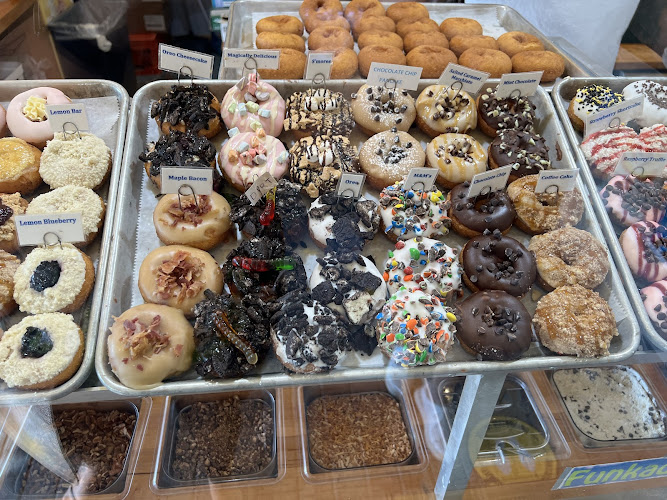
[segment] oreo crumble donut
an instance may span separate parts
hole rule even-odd
[[[512,129],[507,130],[499,130],[497,135],[490,145],[488,151],[489,165],[491,169],[512,165],[509,182],[524,176],[538,173],[542,170],[551,168],[551,163],[548,154],[549,149],[546,145],[544,138],[531,132]]]
[[[478,97],[478,126],[483,133],[490,137],[495,137],[500,130],[511,129],[516,129],[521,131],[534,132],[535,111],[535,107],[529,99],[525,97],[510,97],[499,99],[495,97],[495,91],[490,88],[486,88],[484,92]]]
[[[222,129],[220,115],[220,101],[209,91],[207,85],[193,84],[187,87],[174,85],[171,90],[152,105],[150,113],[151,117],[155,119],[162,133],[166,134],[171,130],[178,130],[182,132],[189,130],[198,135],[211,138],[218,134]]]
[[[348,136],[355,124],[352,114],[350,104],[341,93],[322,88],[311,89],[301,92],[295,92],[286,100],[286,116],[284,124],[284,130],[293,132],[297,138],[301,138],[311,135],[318,135],[322,134]]]

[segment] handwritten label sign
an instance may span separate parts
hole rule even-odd
[[[370,68],[367,80],[368,86],[386,86],[390,88],[394,87],[409,90],[417,90],[422,71],[422,67],[416,67],[382,63],[372,62]]]
[[[471,94],[477,94],[491,74],[488,73],[467,68],[450,62],[441,75],[438,81],[438,85],[452,86],[455,82],[459,82],[461,89]]]
[[[329,79],[333,62],[334,52],[308,52],[307,57],[307,62],[304,79],[308,80],[312,80],[316,75],[321,74],[325,79]]]
[[[85,240],[81,213],[61,213],[59,214],[19,215],[15,215],[15,221],[18,239],[21,246],[33,246],[37,245],[69,242],[72,243],[81,242]]]
[[[495,96],[499,99],[520,95],[526,97],[534,95],[540,83],[542,77],[543,71],[536,71],[534,72],[527,72],[503,74],[500,83],[496,89]]]
[[[177,47],[160,43],[159,50],[158,66],[160,70],[173,72],[178,74],[179,72],[185,76],[189,76],[192,72],[192,77],[210,79],[212,76],[214,56],[208,54],[184,49]]]
[[[542,170],[539,174],[535,189],[535,193],[551,193],[572,191],[574,189],[579,172],[579,169],[561,169],[557,170]]]
[[[413,189],[423,191],[431,191],[437,178],[440,169],[432,168],[412,168],[409,172],[403,184],[403,190],[409,190]]]
[[[276,179],[267,172],[263,173],[244,194],[253,206],[269,191],[278,185]]]
[[[551,490],[558,490],[582,487],[588,487],[606,484],[611,484],[648,479],[667,477],[667,457],[621,462],[566,468]]]
[[[63,125],[66,132],[75,132],[77,128],[80,132],[89,130],[89,126],[84,103],[68,103],[70,104],[52,105],[46,105],[46,112],[50,126],[53,132],[63,132]]]
[[[193,194],[200,195],[209,195],[212,193],[213,177],[213,169],[209,168],[202,168],[180,167],[177,166],[173,167],[161,167],[161,194],[177,194],[180,190],[181,195],[189,195]],[[182,189],[183,186],[187,186]]]
[[[504,189],[506,185],[513,167],[509,165],[474,175],[471,181],[467,196],[469,198],[477,196],[481,194],[484,195]]]
[[[594,133],[612,126],[619,126],[642,114],[644,101],[644,96],[639,96],[634,98],[623,101],[617,104],[601,110],[599,112],[588,115],[584,121],[585,130],[584,138]]]
[[[624,152],[621,156],[614,171],[614,175],[632,175],[636,177],[663,177],[667,166],[667,153],[653,152]]]
[[[366,174],[352,173],[345,172],[341,174],[336,190],[336,195],[340,197],[357,199],[361,196],[361,192],[366,178]]]
[[[280,57],[280,50],[274,50],[238,49],[233,49],[225,48],[223,51],[223,64],[225,68],[244,68],[249,60],[252,61],[246,66],[250,69],[279,69]]]

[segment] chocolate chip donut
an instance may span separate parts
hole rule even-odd
[[[452,229],[457,233],[465,237],[471,238],[480,235],[486,230],[494,231],[498,230],[505,234],[511,229],[516,213],[512,203],[505,191],[495,191],[488,194],[469,198],[468,194],[470,183],[465,182],[456,186],[448,193],[449,209],[449,214],[452,224]]]
[[[150,114],[156,121],[163,134],[167,134],[171,130],[178,130],[182,132],[189,130],[198,135],[211,138],[218,134],[222,129],[220,114],[220,102],[208,89],[207,85],[193,84],[188,86],[182,86],[174,85],[169,92],[153,103]]]
[[[487,155],[485,150],[478,141],[468,134],[445,133],[435,137],[426,147],[426,162],[427,166],[440,169],[436,183],[444,187],[450,189],[456,185],[467,181],[471,181],[474,176],[487,170]]]
[[[636,222],[645,221],[659,221],[664,217],[667,206],[667,189],[665,189],[665,182],[663,178],[648,178],[642,179],[631,176],[624,176],[620,175],[612,178],[600,192],[603,204],[612,221],[623,226],[629,226]]]
[[[429,136],[434,137],[444,133],[467,133],[476,128],[477,124],[477,110],[473,99],[467,92],[442,85],[430,85],[423,89],[416,101],[417,117],[417,126]]]
[[[293,93],[286,101],[286,116],[283,128],[287,131],[292,131],[297,138],[320,134],[348,136],[354,126],[354,122],[349,103],[340,92],[333,92],[325,88],[311,88],[305,91]]]
[[[525,97],[510,97],[499,99],[495,97],[495,91],[489,87],[478,97],[477,103],[478,107],[479,125],[480,130],[490,137],[495,137],[501,129],[517,129],[521,131],[534,132],[535,111],[535,107],[529,99]]]
[[[377,189],[381,189],[398,181],[408,174],[412,168],[423,167],[425,162],[425,154],[419,141],[406,132],[398,131],[395,127],[390,130],[378,133],[369,138],[362,147],[359,155],[359,159],[362,171],[367,174],[367,180],[369,184]]]
[[[496,138],[490,143],[488,151],[489,167],[493,169],[509,165],[513,166],[509,178],[510,182],[524,176],[538,173],[542,170],[551,168],[551,163],[548,154],[549,149],[546,145],[544,138],[532,132],[513,129],[500,129]]]
[[[352,96],[351,108],[355,120],[358,126],[364,133],[371,135],[388,130],[394,127],[398,130],[407,132],[415,119],[416,113],[414,98],[405,90],[388,88],[380,86],[375,87],[364,84]]]

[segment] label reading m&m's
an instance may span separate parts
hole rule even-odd
[[[409,172],[403,184],[403,189],[408,190],[431,191],[437,178],[439,169],[431,168],[412,168]]]

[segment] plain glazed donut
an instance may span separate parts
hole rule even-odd
[[[510,57],[506,54],[498,50],[489,49],[478,47],[473,47],[464,51],[459,58],[459,64],[477,70],[486,72],[490,74],[490,78],[499,78],[506,73],[511,73],[512,69],[512,63]]]
[[[452,17],[444,20],[439,26],[439,30],[450,40],[457,35],[483,35],[483,29],[480,23],[472,19],[457,17]]]
[[[412,32],[438,32],[438,26],[436,22],[428,18],[422,18],[424,19],[412,20],[406,20],[398,22],[396,26],[396,32],[402,37],[403,37]]]
[[[263,79],[302,79],[305,72],[307,57],[303,52],[287,48],[280,49],[279,69],[258,69],[258,72]]]
[[[67,104],[72,101],[60,90],[49,87],[38,87],[18,94],[12,99],[7,109],[6,122],[9,129],[14,136],[38,147],[43,148],[47,141],[53,138],[53,132],[47,118],[45,106],[50,105]]]
[[[544,51],[544,46],[540,39],[531,34],[519,31],[512,31],[502,34],[497,40],[499,49],[511,57],[518,53],[528,51]]]
[[[353,0],[349,2],[344,11],[344,15],[350,23],[353,29],[355,29],[357,24],[364,16],[368,15],[385,16],[385,9],[378,0]]]
[[[329,78],[333,80],[336,79],[348,79],[353,77],[358,71],[358,58],[357,54],[353,49],[343,48],[339,48],[334,51],[333,62]]]
[[[290,34],[294,34],[302,37],[304,27],[302,22],[297,18],[293,16],[283,15],[277,15],[264,18],[259,20],[256,25],[256,31],[259,35],[264,32],[270,32]]]
[[[403,50],[403,39],[397,34],[393,32],[374,30],[362,32],[357,41],[360,50],[368,46],[391,46]]]
[[[438,184],[448,189],[466,181],[471,181],[473,176],[487,170],[487,155],[480,143],[471,136],[465,134],[451,133],[445,133],[434,138],[428,145],[426,149],[426,165],[440,170],[437,180]]]
[[[351,34],[345,29],[335,26],[322,26],[312,31],[309,36],[308,41],[308,48],[310,51],[317,50],[343,48],[354,48],[354,40]]]
[[[386,16],[392,19],[393,21],[398,22],[402,20],[415,20],[425,18],[429,18],[429,11],[424,5],[419,2],[410,1],[412,2],[398,2],[389,6],[386,11]]]
[[[404,48],[407,53],[419,46],[424,45],[438,46],[446,49],[449,48],[449,44],[445,35],[438,31],[426,32],[413,31],[406,34],[406,35],[403,39]]]
[[[359,65],[359,70],[363,77],[368,77],[370,67],[372,62],[387,63],[391,64],[404,65],[406,64],[406,58],[402,50],[396,47],[386,46],[366,46],[365,48],[361,49],[358,55]]]
[[[300,51],[305,53],[305,42],[302,36],[289,33],[267,32],[262,32],[256,37],[255,44],[258,49],[275,49],[288,48]]]
[[[544,71],[540,82],[550,82],[561,76],[565,70],[565,66],[564,59],[558,54],[548,51],[528,51],[515,54],[511,59],[513,72],[517,73],[521,72]]]
[[[406,64],[410,66],[422,68],[421,78],[430,79],[438,79],[449,63],[457,64],[457,56],[450,50],[442,47],[429,45],[420,45],[408,53],[406,57]]]
[[[339,0],[304,0],[299,9],[299,15],[303,20],[307,31],[310,32],[323,24],[334,20],[343,16],[343,7]],[[346,29],[349,29],[349,22]]]
[[[361,34],[368,31],[373,31],[396,32],[396,23],[390,18],[385,16],[369,15],[365,15],[358,22],[353,32],[355,39],[358,39]]]
[[[467,133],[477,127],[477,110],[473,99],[466,91],[452,89],[451,87],[440,85],[432,85],[425,88],[420,94],[416,101],[417,117],[417,126],[432,138],[444,133]]]
[[[634,275],[648,282],[663,280],[667,278],[667,227],[656,222],[649,221],[635,223],[621,233],[619,240],[630,269]]]
[[[493,37],[482,35],[456,35],[449,41],[450,49],[459,57],[468,49],[474,47],[498,50],[498,43]]]

